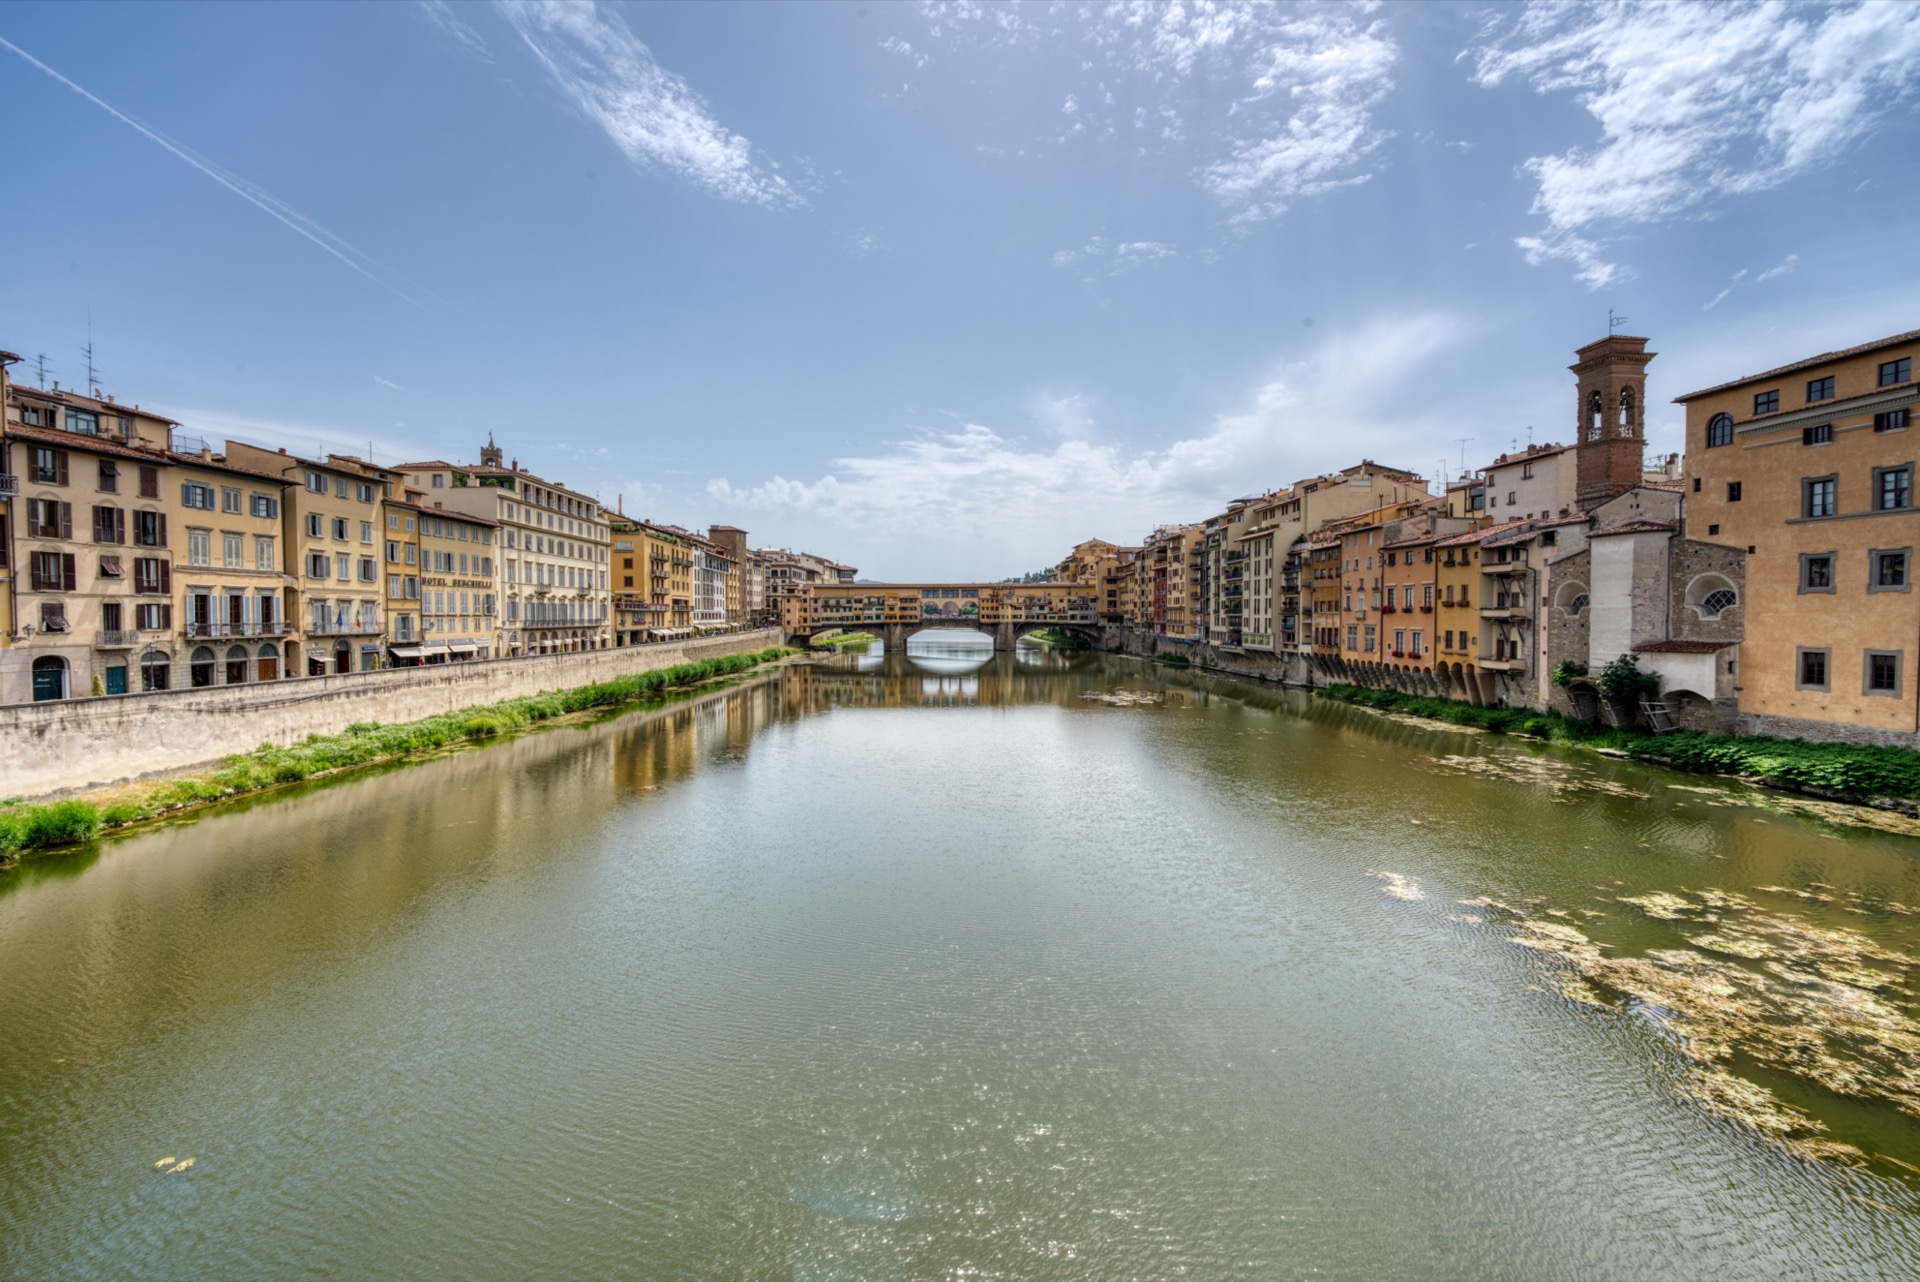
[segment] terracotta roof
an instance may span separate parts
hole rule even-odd
[[[7,437],[36,441],[65,448],[80,449],[153,463],[165,463],[169,461],[167,455],[157,447],[127,443],[111,437],[95,436],[64,431],[60,429],[34,426],[9,421],[5,423],[4,433]]]
[[[1487,527],[1455,535],[1439,540],[1436,547],[1462,546],[1479,543],[1491,536],[1501,535],[1519,530],[1533,522],[1521,520]]]
[[[1920,340],[1920,330],[1913,330],[1852,347],[1828,352],[1745,377],[1675,397],[1673,403],[1682,403],[1752,382],[1770,379],[1830,362],[1868,353],[1881,349]]]
[[[168,461],[175,465],[219,471],[290,487],[294,484],[290,479],[280,475],[262,472],[227,462],[221,458],[206,459],[199,455],[169,451],[166,457]]]
[[[1612,535],[1657,532],[1672,532],[1677,528],[1674,524],[1643,519],[1627,522],[1621,525],[1593,530],[1589,537],[1599,537]]]
[[[1741,643],[1737,641],[1668,640],[1637,645],[1633,649],[1637,653],[1711,654]]]

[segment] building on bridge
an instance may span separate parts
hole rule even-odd
[[[1012,649],[1020,636],[1043,629],[1058,629],[1095,639],[1099,622],[1100,589],[1091,584],[1057,583],[1027,584],[879,584],[821,583],[804,585],[785,596],[781,624],[789,636],[802,639],[833,630],[873,632],[895,649],[917,632],[938,628],[974,629],[994,638],[997,649]]]

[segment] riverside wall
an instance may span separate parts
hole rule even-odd
[[[572,688],[709,658],[765,649],[783,643],[778,628],[680,642],[222,686],[0,707],[0,796],[51,797],[209,766],[232,754],[267,744],[289,745],[311,734],[334,734],[357,722],[405,722],[464,707],[549,691]]]

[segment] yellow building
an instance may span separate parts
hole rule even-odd
[[[618,618],[616,630],[627,633],[626,644],[675,639],[690,635],[693,627],[694,547],[690,534],[663,526],[614,516],[611,528],[613,597]]]
[[[483,517],[445,510],[437,506],[418,509],[421,634],[421,647],[427,663],[454,662],[491,658],[504,654],[498,609],[498,590],[494,549],[498,535],[498,524]]]
[[[383,603],[380,536],[383,502],[394,486],[395,474],[346,455],[314,460],[231,440],[226,443],[227,458],[237,465],[283,477],[290,483],[282,515],[287,570],[294,580],[286,613],[301,629],[304,655],[288,657],[296,672],[319,676],[380,668],[386,628]]]
[[[173,464],[168,450],[174,421],[133,407],[63,391],[28,387],[6,380],[0,433],[0,497],[5,499],[6,526],[0,529],[0,572],[6,575],[6,647],[0,650],[0,703],[130,693],[142,689],[139,659],[151,651],[148,678],[171,686],[176,645],[173,578],[174,546],[168,516]]]
[[[1913,555],[1920,531],[1914,508],[1915,404],[1920,398],[1913,367],[1920,362],[1920,330],[1795,362],[1676,398],[1686,409],[1687,533],[1692,539],[1739,549],[1746,553],[1744,601],[1734,584],[1701,576],[1700,591],[1688,589],[1689,608],[1724,607],[1732,596],[1751,619],[1738,659],[1738,710],[1748,730],[1782,735],[1914,743],[1920,722],[1912,664],[1920,646],[1920,599],[1915,595]]]
[[[172,674],[172,684],[198,687],[294,677],[301,630],[287,607],[293,580],[283,565],[282,511],[289,483],[282,477],[234,465],[205,448],[199,454],[174,453],[165,492],[172,528],[172,595],[179,639],[171,659],[185,671]],[[158,645],[144,644],[138,658],[143,688],[167,688],[156,676],[163,656]]]
[[[384,522],[382,549],[385,582],[384,609],[388,662],[397,666],[417,666],[425,663],[423,627],[421,617],[420,528],[422,491],[403,488],[398,497],[386,499],[381,506]]]

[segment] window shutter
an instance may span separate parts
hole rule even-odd
[[[161,629],[170,630],[171,626],[171,604],[162,604],[158,609]]]
[[[158,513],[157,517],[158,539],[156,546],[164,547],[168,545],[167,524],[167,517],[165,513]]]
[[[70,592],[75,591],[77,583],[75,558],[74,554],[62,554],[61,559],[63,590]]]
[[[111,508],[96,506],[93,510],[93,525],[94,529],[93,538],[96,543],[105,543],[110,542]]]
[[[61,501],[58,505],[60,535],[62,539],[68,540],[72,539],[71,503]],[[64,480],[64,464],[63,466],[63,482]]]
[[[65,451],[56,451],[55,456],[57,471],[57,483],[65,487],[69,482],[68,456]]]
[[[170,563],[162,560],[158,563],[159,577],[159,588],[162,593],[170,593]]]

